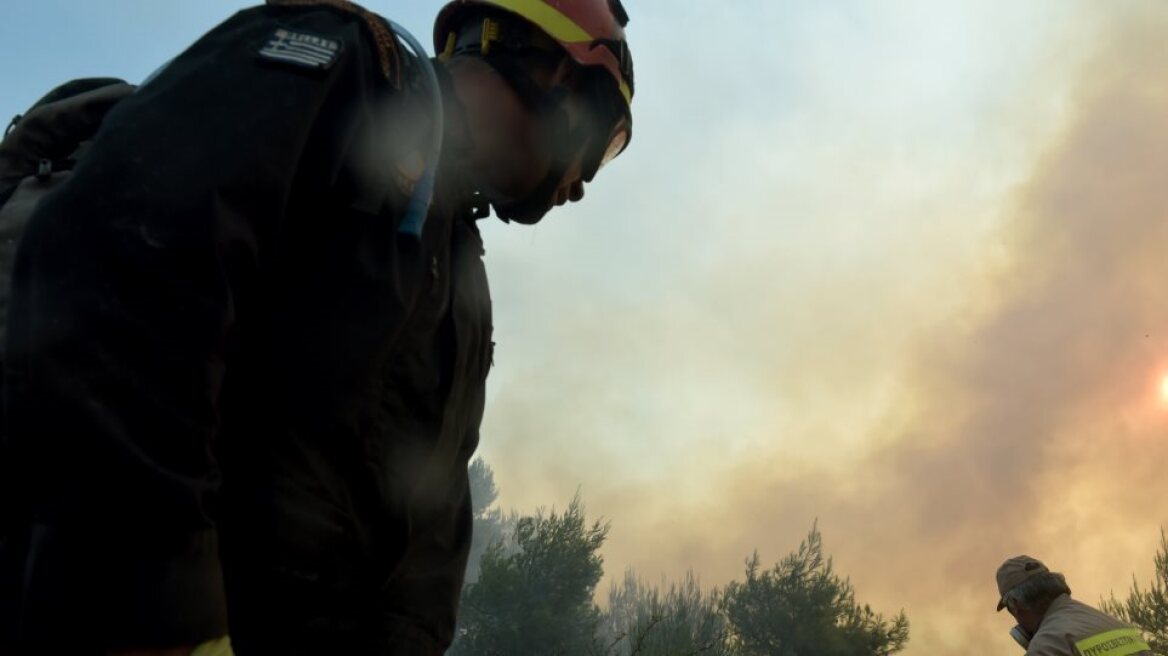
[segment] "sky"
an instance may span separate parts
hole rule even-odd
[[[1006,617],[995,614],[994,570],[1006,557],[1028,552],[1065,574],[1076,596],[1090,603],[1150,577],[1165,511],[1168,404],[1160,389],[1168,370],[1168,288],[1163,247],[1168,235],[1168,6],[1160,0],[875,0],[691,2],[687,0],[625,0],[637,75],[634,138],[628,151],[599,174],[582,202],[555,212],[534,228],[490,222],[484,229],[498,341],[480,453],[494,469],[504,508],[563,507],[578,490],[591,515],[611,521],[601,593],[629,567],[651,582],[693,571],[710,587],[741,577],[745,558],[757,550],[764,563],[780,560],[817,523],[838,571],[850,577],[860,600],[889,615],[903,608],[912,622],[909,656],[1015,651]],[[40,1],[7,7],[0,32],[8,56],[0,58],[0,117],[17,113],[58,82],[90,74],[140,79],[242,5],[222,0],[178,4],[130,0],[93,3]],[[405,25],[426,44],[438,1],[367,4]]]

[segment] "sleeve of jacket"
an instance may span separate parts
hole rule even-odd
[[[11,444],[29,519],[19,622],[24,639],[35,644],[79,644],[100,648],[193,644],[227,632],[215,513],[218,476],[212,445],[218,429],[218,397],[236,326],[246,320],[265,257],[278,239],[288,203],[313,193],[326,194],[353,106],[361,96],[388,89],[376,46],[361,18],[332,8],[262,7],[243,11],[210,32],[110,113],[91,150],[68,185],[39,206],[22,241],[14,276],[5,399]],[[312,47],[283,59],[260,56],[281,29],[315,36]]]

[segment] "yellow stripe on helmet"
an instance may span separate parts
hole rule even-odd
[[[570,43],[591,42],[594,37],[571,19],[541,0],[486,0],[487,2],[521,15],[544,30],[550,36],[559,41]]]

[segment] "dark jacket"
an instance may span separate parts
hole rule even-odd
[[[450,641],[472,525],[465,466],[477,442],[491,352],[490,301],[468,191],[449,167],[441,169],[437,198],[420,239],[398,232],[417,158],[433,125],[417,62],[381,38],[355,8],[268,6],[242,11],[212,31],[111,112],[70,182],[39,205],[20,246],[14,277],[5,390],[8,447],[23,513],[10,523],[0,559],[13,582],[0,594],[27,651],[85,653],[107,647],[198,643],[230,631],[237,654],[439,654]],[[322,70],[261,55],[278,28],[320,40]]]

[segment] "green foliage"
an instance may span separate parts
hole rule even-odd
[[[532,516],[505,515],[494,505],[498,495],[492,470],[479,458],[469,468],[475,531],[455,642],[448,653],[454,656],[846,656],[885,656],[902,651],[908,639],[908,621],[903,612],[887,620],[866,605],[857,604],[851,584],[834,573],[831,560],[823,555],[822,537],[814,524],[806,540],[772,569],[763,571],[757,552],[747,562],[745,581],[731,583],[724,591],[703,591],[692,571],[680,582],[651,587],[630,571],[610,590],[608,607],[602,612],[592,600],[604,570],[600,551],[610,527],[598,521],[588,523],[578,494],[562,513],[541,511]],[[1168,615],[1164,586],[1168,579],[1168,559],[1162,551],[1156,561],[1161,580],[1147,593],[1133,590],[1132,617],[1158,617],[1161,640]],[[1158,608],[1159,616],[1144,610],[1145,606]]]
[[[553,511],[520,518],[516,523],[510,545],[499,541],[488,547],[481,559],[478,580],[464,588],[458,637],[449,653],[454,655],[507,656],[518,654],[561,655],[566,656],[595,653],[594,632],[599,621],[599,611],[591,600],[603,572],[599,550],[607,537],[608,525],[597,521],[588,526],[578,494],[561,514]]]
[[[1133,578],[1131,591],[1126,601],[1120,602],[1112,595],[1111,599],[1103,601],[1102,610],[1141,628],[1154,654],[1168,654],[1168,539],[1161,529],[1160,547],[1154,557],[1155,571],[1155,578],[1146,589],[1141,589],[1137,581]]]
[[[908,640],[908,620],[902,611],[890,620],[855,602],[853,589],[848,579],[842,579],[834,573],[831,560],[823,556],[822,537],[814,525],[805,541],[771,570],[762,571],[757,551],[746,563],[745,581],[731,583],[725,590],[722,606],[733,631],[733,643],[738,653],[747,656],[883,656],[901,651]]]
[[[630,570],[626,574],[621,585],[614,584],[609,594],[609,603],[603,619],[604,637],[608,654],[619,656],[686,656],[691,655],[728,656],[732,654],[727,643],[727,624],[719,608],[719,595],[717,591],[704,592],[691,571],[681,583],[670,584],[666,590],[646,585]]]

